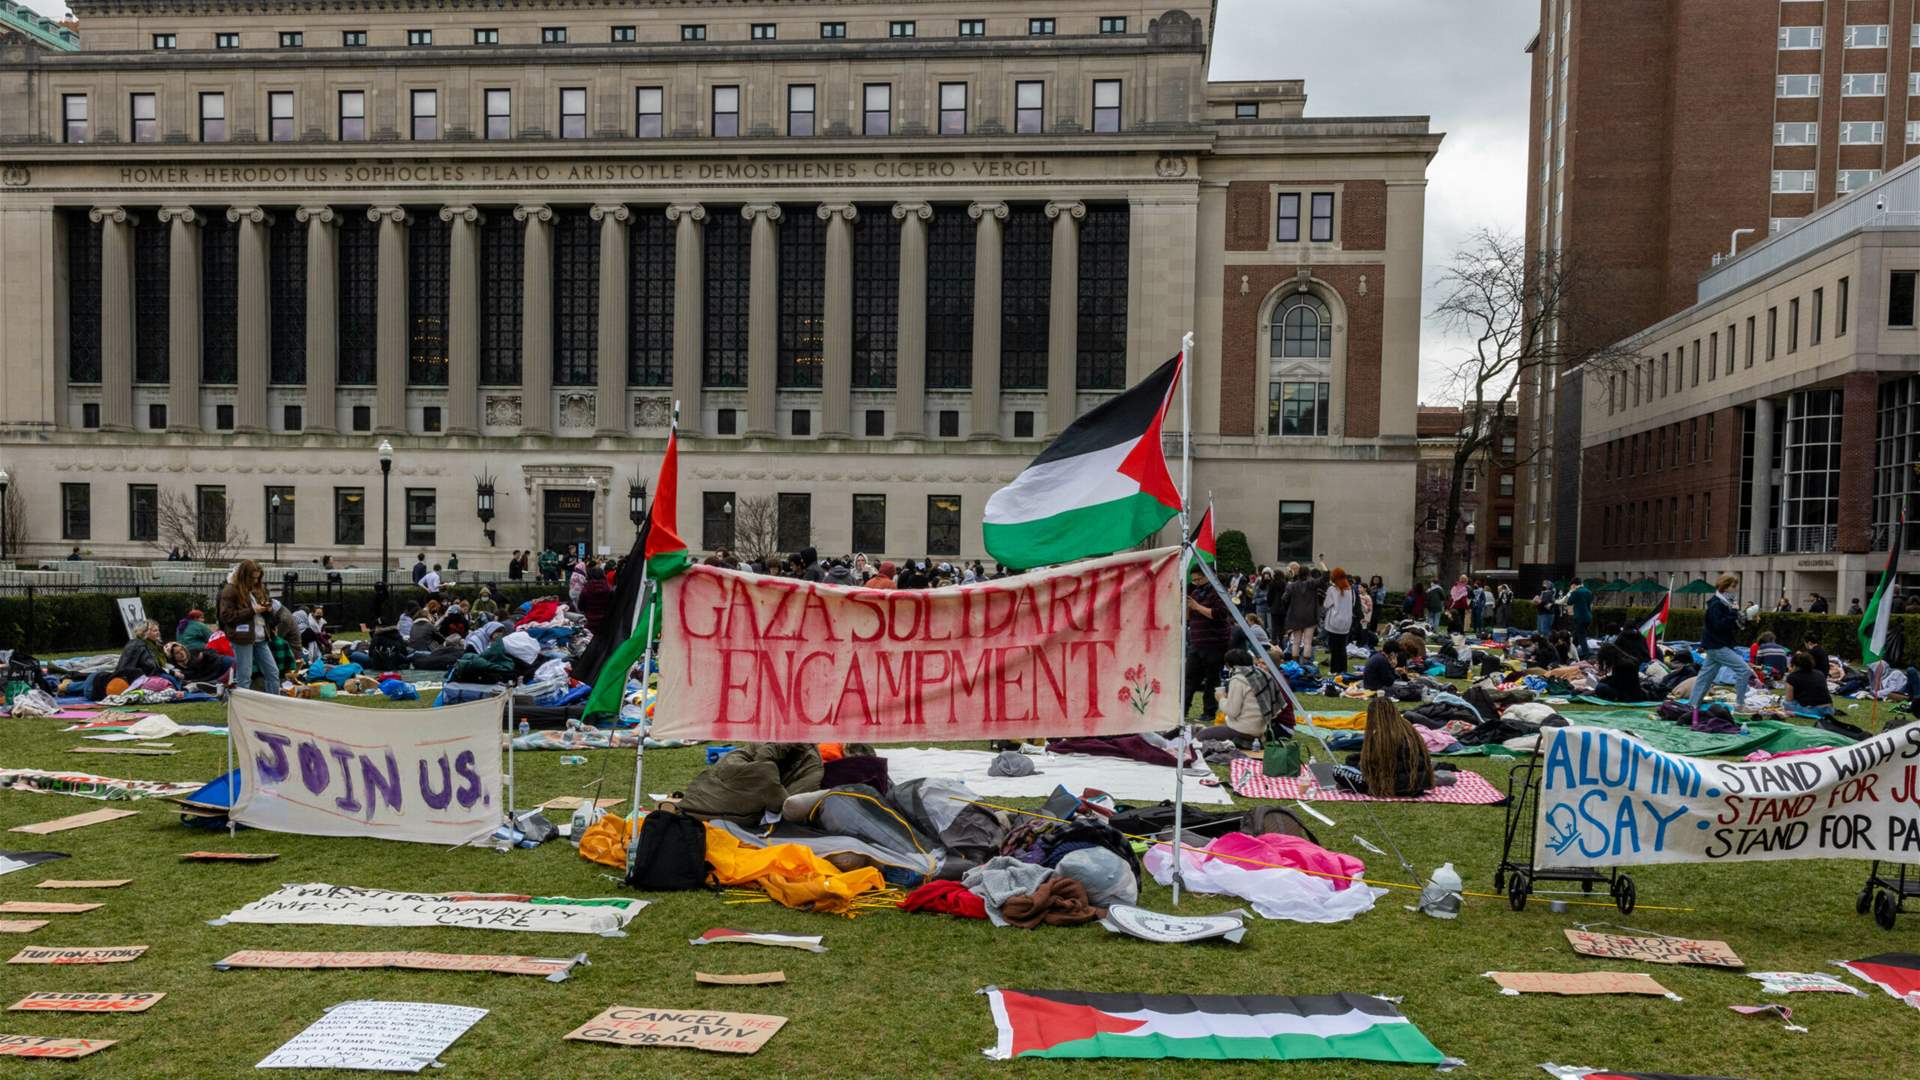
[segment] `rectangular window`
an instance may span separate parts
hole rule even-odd
[[[1920,121],[1907,121],[1906,126],[1906,133],[1905,140],[1907,144],[1913,144],[1920,143]],[[1917,23],[1915,27],[1920,28],[1920,23]]]
[[[634,43],[637,39],[637,27],[630,25],[621,25],[610,28],[610,41],[614,43]]]
[[[215,421],[214,426],[216,431],[232,431],[234,427],[234,405],[230,403],[215,404]]]
[[[1840,170],[1837,175],[1837,193],[1844,194],[1857,191],[1873,183],[1883,174],[1879,169],[1859,169],[1857,170]]]
[[[433,31],[428,29],[417,29],[407,31],[407,45],[418,47],[431,46],[433,42]]]
[[[894,20],[889,22],[889,36],[893,38],[910,38],[916,36],[917,26],[915,21],[909,20]]]
[[[215,36],[215,49],[226,50],[238,49],[240,45],[240,37],[238,33],[232,32],[217,32]]]
[[[698,42],[707,40],[707,27],[703,24],[683,24],[681,28],[681,41],[686,42]]]
[[[489,140],[509,139],[512,135],[511,122],[511,90],[503,89],[487,89],[484,93],[485,117],[484,137]]]
[[[176,48],[176,35],[171,33],[158,34],[152,34],[152,48],[156,50],[171,50]]]
[[[1125,34],[1127,30],[1127,18],[1123,16],[1109,16],[1099,18],[1099,32],[1103,34]]]
[[[1842,75],[1842,95],[1847,97],[1854,96],[1884,96],[1886,89],[1886,75],[1882,73],[1851,73]],[[1793,76],[1782,76],[1782,78],[1793,78]]]
[[[587,91],[583,88],[562,88],[561,93],[560,118],[560,137],[568,139],[578,139],[585,138],[587,133]]]
[[[344,141],[366,141],[366,124],[365,92],[356,90],[339,92],[339,140]]]
[[[90,540],[91,525],[90,516],[90,485],[86,483],[61,483],[62,507],[62,538],[68,540]]]
[[[358,487],[336,487],[334,491],[334,541],[335,545],[357,546],[363,544],[365,539],[365,489]]]
[[[730,408],[721,408],[716,411],[716,435],[737,435],[737,411]]]
[[[930,495],[927,500],[927,537],[926,550],[929,555],[940,556],[959,556],[961,549],[960,539],[962,498],[957,495]]]
[[[201,542],[221,543],[228,539],[228,508],[225,488],[221,486],[196,486],[195,519],[195,539]]]
[[[1746,321],[1745,334],[1746,340],[1745,359],[1744,366],[1750,370],[1754,365],[1756,350],[1756,316],[1749,316]]]
[[[1816,346],[1821,342],[1823,330],[1824,302],[1824,290],[1820,288],[1815,288],[1812,293],[1811,299],[1809,333],[1809,344]]]
[[[541,33],[541,43],[546,44],[565,44],[568,39],[568,30],[564,27],[543,27]]]
[[[265,543],[291,544],[295,542],[295,489],[290,486],[267,486],[264,491],[265,519]]]
[[[405,493],[405,547],[435,547],[437,530],[437,492],[432,489],[420,489],[408,488]]]
[[[752,40],[761,41],[777,40],[777,28],[775,23],[756,23],[751,25],[750,36]]]
[[[371,430],[371,407],[367,405],[355,405],[351,407],[350,420],[352,430],[356,432],[367,432]]]
[[[1055,34],[1055,20],[1051,18],[1030,18],[1028,32],[1030,36],[1048,36]]]
[[[62,96],[63,138],[66,143],[86,143],[88,139],[88,97],[84,94],[67,94]]]
[[[1818,145],[1818,124],[1811,122],[1775,123],[1775,145]]]
[[[225,98],[224,93],[215,92],[209,93],[204,92],[199,94],[200,121],[199,132],[200,142],[225,142],[227,137]]]
[[[293,92],[273,92],[268,94],[269,116],[269,141],[284,142],[293,141],[295,137],[294,96]]]
[[[1013,437],[1021,439],[1029,439],[1034,437],[1035,425],[1035,413],[1031,410],[1019,410],[1014,413],[1014,426]]]
[[[410,110],[411,124],[410,137],[414,140],[433,140],[438,136],[437,90],[413,90],[410,94]]]
[[[474,29],[473,34],[473,44],[477,46],[485,46],[498,45],[500,41],[498,28],[486,28],[484,29]]]
[[[1801,97],[1816,97],[1820,96],[1821,76],[1817,74],[1804,74],[1800,75],[1778,75],[1776,81],[1776,96],[1784,98]]]
[[[301,48],[304,44],[304,32],[280,32],[279,39],[281,48]]]
[[[865,84],[863,96],[863,133],[870,136],[890,134],[891,106],[891,84]]]
[[[963,37],[984,37],[986,33],[986,19],[961,19],[958,25],[958,36]]]
[[[1313,557],[1314,503],[1310,501],[1298,501],[1284,500],[1279,505],[1278,541],[1277,558],[1281,561],[1311,562]]]
[[[842,22],[821,22],[819,35],[821,39],[837,40],[846,38],[846,24]]]
[[[1259,119],[1259,106],[1257,102],[1235,102],[1235,119]]]
[[[146,484],[129,484],[128,489],[128,501],[129,519],[128,540],[138,542],[154,542],[158,540],[158,489],[156,485]]]
[[[82,428],[86,430],[94,430],[100,428],[100,404],[96,402],[86,402],[81,405],[82,415]]]
[[[1788,340],[1787,351],[1789,355],[1797,352],[1799,342],[1800,320],[1800,298],[1794,298],[1789,301],[1788,324]]]
[[[1276,223],[1276,241],[1284,243],[1297,243],[1300,239],[1301,211],[1301,196],[1297,193],[1280,193],[1277,198]]]
[[[1329,432],[1330,402],[1330,383],[1322,381],[1274,381],[1269,383],[1269,435],[1300,437],[1325,437]]]
[[[1844,145],[1878,145],[1884,142],[1884,123],[1879,121],[1849,121],[1840,123],[1840,143]]]
[[[137,143],[152,143],[158,141],[157,113],[157,96],[152,93],[137,93],[130,96],[130,108],[133,141]]]
[[[714,551],[731,548],[734,543],[734,492],[709,491],[702,493],[702,546],[705,550]]]
[[[1850,25],[1845,27],[1845,48],[1885,48],[1888,44],[1888,33],[1889,29],[1887,25]]]
[[[657,138],[663,134],[663,89],[659,87],[641,87],[636,90],[636,137],[645,138]]]
[[[794,409],[790,415],[790,435],[797,437],[811,436],[811,411],[806,409]]]
[[[1035,81],[1016,82],[1016,133],[1038,133],[1044,130],[1044,109],[1045,87],[1043,82]]]
[[[738,86],[714,86],[712,93],[712,136],[717,137],[737,137],[739,133],[739,112],[740,92]]]
[[[1824,35],[1824,28],[1820,26],[1795,26],[1779,28],[1779,50],[1790,50],[1820,49],[1823,45]]]
[[[1844,337],[1848,331],[1850,291],[1850,278],[1843,277],[1838,280],[1836,300],[1836,337]]]
[[[967,129],[968,85],[964,83],[940,83],[939,88],[939,132],[943,135],[964,135]]]
[[[939,436],[943,438],[957,438],[959,434],[959,411],[951,410],[940,410],[937,419],[937,428]]]
[[[1096,80],[1093,84],[1093,130],[1098,133],[1120,132],[1121,128],[1122,84],[1120,80]]]
[[[1815,171],[1810,170],[1774,170],[1772,174],[1772,190],[1776,193],[1811,193],[1816,190]]]
[[[1767,345],[1765,359],[1770,362],[1778,355],[1778,307],[1770,307],[1767,311]]]
[[[1509,497],[1514,494],[1515,482],[1513,473],[1501,473],[1498,480],[1498,494]]]
[[[1310,239],[1314,242],[1331,242],[1334,238],[1334,195],[1330,193],[1314,193],[1311,197]]]
[[[876,556],[886,551],[886,496],[873,494],[854,494],[852,505],[852,550],[857,553],[870,553]]]
[[[290,433],[297,433],[303,431],[303,405],[283,405],[283,418],[282,425],[283,431]]]
[[[787,135],[792,136],[811,136],[815,134],[815,88],[812,84],[790,86],[788,90],[788,112]]]
[[[365,47],[368,43],[368,35],[366,30],[342,31],[342,47]]]
[[[782,492],[776,496],[776,544],[781,551],[796,552],[812,546],[811,517],[811,494]]]
[[[1915,311],[1916,271],[1892,271],[1889,280],[1888,326],[1908,328],[1915,326]]]

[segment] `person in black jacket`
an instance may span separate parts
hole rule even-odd
[[[1752,676],[1744,651],[1738,648],[1736,639],[1743,619],[1738,603],[1739,576],[1727,573],[1716,581],[1716,593],[1708,600],[1699,652],[1700,672],[1695,680],[1691,703],[1696,716],[1708,691],[1722,674],[1730,674],[1734,677],[1737,711],[1745,712],[1745,699]]]
[[[1610,643],[1602,646],[1596,656],[1596,660],[1603,673],[1594,692],[1595,696],[1618,702],[1638,702],[1646,698],[1639,679],[1640,664],[1615,645]]]

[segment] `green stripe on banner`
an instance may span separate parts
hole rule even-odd
[[[1173,518],[1178,511],[1150,495],[1141,493],[1108,502],[1079,508],[1027,522],[1004,524],[983,522],[984,545],[999,563],[1013,569],[1026,569],[1115,553],[1136,545]]]
[[[1162,1035],[1136,1036],[1107,1033],[1022,1053],[1017,1057],[1236,1060],[1287,1060],[1342,1059],[1399,1063],[1440,1064],[1445,1057],[1412,1023],[1379,1023],[1361,1032],[1325,1037],[1284,1033],[1268,1038],[1241,1037],[1173,1038]]]

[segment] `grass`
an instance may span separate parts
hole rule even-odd
[[[881,912],[852,921],[694,894],[663,895],[631,922],[626,939],[459,930],[205,924],[288,881],[389,888],[615,896],[621,889],[563,842],[508,854],[377,841],[186,829],[165,803],[134,802],[138,816],[45,837],[7,835],[6,848],[66,850],[73,858],[0,877],[0,899],[104,900],[93,913],[54,916],[36,933],[0,937],[7,956],[24,945],[151,945],[142,960],[108,967],[5,967],[7,1003],[33,990],[167,993],[149,1013],[124,1016],[10,1015],[7,1032],[124,1040],[92,1058],[53,1066],[0,1059],[0,1074],[238,1077],[337,1002],[363,998],[475,1005],[492,1011],[444,1055],[449,1076],[714,1076],[1008,1077],[1090,1075],[1090,1068],[1051,1062],[987,1062],[994,1026],[976,989],[987,986],[1171,993],[1317,994],[1350,991],[1404,996],[1403,1010],[1439,1048],[1468,1062],[1466,1076],[1525,1078],[1543,1062],[1751,1078],[1854,1078],[1882,1074],[1913,1047],[1913,1014],[1886,996],[1796,995],[1789,1002],[1811,1036],[1729,1012],[1727,1005],[1763,1002],[1756,982],[1735,971],[1623,964],[1572,956],[1560,931],[1578,922],[1617,922],[1611,907],[1552,913],[1542,901],[1514,914],[1502,900],[1469,898],[1460,920],[1445,923],[1403,909],[1413,894],[1395,891],[1354,922],[1326,927],[1256,920],[1243,945],[1161,946],[1113,935],[1096,926],[1026,932],[936,916]],[[1828,961],[1912,949],[1920,916],[1906,916],[1891,935],[1853,912],[1864,863],[1816,861],[1635,869],[1641,902],[1689,911],[1643,910],[1624,922],[1660,933],[1727,940],[1754,970],[1834,971]],[[1501,846],[1499,807],[1321,803],[1336,826],[1313,825],[1325,844],[1362,856],[1379,879],[1409,880],[1392,859],[1366,853],[1355,833],[1385,847],[1389,836],[1423,874],[1451,860],[1473,890],[1488,891]],[[759,1055],[746,1058],[563,1042],[565,1033],[612,1004],[785,1015],[790,1022]],[[336,950],[392,949],[589,956],[592,964],[561,985],[524,977],[396,971],[213,971],[209,965],[240,948]],[[64,768],[151,779],[211,779],[223,767],[224,742],[211,736],[177,736],[173,758],[66,754],[79,741],[56,721],[0,719],[6,767]],[[1684,999],[1504,997],[1480,973],[1492,970],[1647,970]],[[567,768],[553,752],[517,755],[519,804],[585,792],[605,760],[608,788],[626,795],[633,754],[619,751]],[[1209,1076],[1356,1078],[1423,1075],[1420,1068],[1323,1062],[1188,1066]],[[686,939],[718,926],[826,936],[827,954],[744,947],[690,948]],[[0,829],[98,807],[73,797],[0,792]],[[704,764],[700,749],[649,753],[646,789],[677,790]],[[776,987],[705,987],[692,982],[694,969],[728,974],[783,969],[791,981]],[[200,848],[281,853],[267,865],[179,863],[176,854]],[[44,878],[122,878],[133,884],[95,894],[32,889]],[[1106,1061],[1094,1066],[1103,1077],[1164,1076],[1158,1063]],[[218,705],[163,709],[181,722],[221,723]],[[1234,898],[1192,897],[1181,910],[1210,913],[1240,906]],[[1475,759],[1467,765],[1503,785],[1510,763]],[[1171,911],[1168,891],[1148,883],[1141,904]],[[1310,697],[1310,709],[1351,705]]]

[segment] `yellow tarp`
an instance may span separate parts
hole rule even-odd
[[[762,848],[749,847],[724,830],[708,825],[706,829],[706,853],[712,883],[728,886],[751,886],[761,888],[775,901],[787,907],[833,913],[847,912],[857,897],[888,888],[879,870],[868,867],[843,872],[802,845],[785,844]]]
[[[579,853],[584,858],[624,871],[626,867],[626,853],[631,834],[631,824],[624,818],[610,813],[603,816],[582,832],[580,839]]]
[[[1337,716],[1315,715],[1312,720],[1312,725],[1319,728],[1330,729],[1364,731],[1366,724],[1366,713],[1362,712],[1344,716]]]

